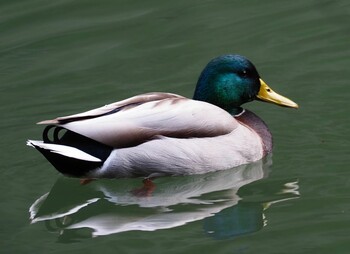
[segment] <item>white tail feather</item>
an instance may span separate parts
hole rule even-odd
[[[90,155],[76,148],[68,146],[63,145],[44,143],[43,141],[27,140],[27,145],[36,148],[34,147],[39,147],[43,149],[49,150],[50,152],[60,154],[64,156],[73,158],[86,161],[97,162],[101,162],[101,160],[100,159]]]

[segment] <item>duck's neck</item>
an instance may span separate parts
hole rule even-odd
[[[240,107],[234,107],[236,108],[232,108],[228,110],[225,111],[227,111],[232,115],[235,117],[236,117],[244,113],[245,111],[246,110]]]
[[[241,99],[240,93],[235,90],[237,89],[229,89],[224,85],[226,85],[225,78],[227,76],[222,75],[218,77],[214,75],[209,75],[208,72],[202,72],[197,83],[196,88],[194,92],[193,98],[194,100],[203,101],[212,104],[221,108],[228,112],[232,115],[236,115],[241,113],[243,109],[239,106],[244,102]]]
[[[219,107],[223,109],[229,113],[234,116],[241,114],[244,110],[244,109],[238,106],[228,105],[222,104],[220,100],[219,100],[214,96],[209,96],[207,95],[212,93],[211,92],[209,93],[205,92],[207,93],[196,92],[199,90],[196,90],[193,97],[193,100],[203,101],[214,105]]]

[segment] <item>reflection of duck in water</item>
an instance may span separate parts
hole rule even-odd
[[[148,231],[173,228],[192,222],[204,220],[204,228],[211,235],[217,238],[232,236],[255,231],[261,227],[263,219],[262,211],[268,201],[264,200],[264,205],[260,202],[245,202],[236,194],[239,188],[266,176],[267,172],[263,167],[263,162],[259,161],[254,163],[229,170],[210,173],[203,175],[195,175],[183,177],[161,178],[157,179],[157,187],[151,196],[141,198],[134,195],[130,192],[130,186],[135,186],[139,182],[131,179],[118,180],[118,185],[113,181],[103,180],[81,187],[71,180],[64,178],[59,179],[50,192],[37,200],[30,208],[32,222],[46,221],[47,225],[57,224],[61,233],[61,237],[71,236],[72,232],[78,232],[83,229],[90,228],[92,236],[106,235],[135,230]],[[234,221],[242,221],[242,226],[248,217],[250,224],[240,228],[236,227]],[[277,195],[276,199],[296,196],[289,194],[283,197]],[[231,235],[226,230],[231,225]],[[221,228],[223,223],[226,228]]]
[[[264,122],[253,113],[240,107],[244,103],[257,99],[287,107],[298,108],[297,104],[273,91],[263,81],[252,63],[244,57],[237,55],[226,55],[214,59],[205,67],[198,80],[193,100],[169,93],[152,93],[140,95],[83,113],[41,122],[50,125],[44,130],[43,141],[28,141],[28,145],[35,147],[63,174],[85,178],[113,178],[143,176],[149,177],[165,175],[178,175],[197,174],[226,169],[259,160],[272,150],[272,140],[270,132]],[[48,136],[50,128],[54,128],[52,140]],[[62,129],[67,130],[61,138],[60,133]]]

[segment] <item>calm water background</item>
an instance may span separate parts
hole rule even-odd
[[[1,153],[2,169],[0,173],[0,253],[63,253],[70,250],[78,253],[240,253],[349,253],[350,245],[349,99],[350,59],[350,1],[307,0],[299,1],[95,1],[1,0],[0,7],[0,74]],[[254,62],[264,80],[274,89],[299,103],[300,110],[286,109],[258,102],[245,105],[267,121],[274,136],[275,144],[272,159],[227,172],[197,177],[165,178],[157,180],[158,187],[151,198],[134,198],[129,191],[140,186],[140,180],[97,181],[81,187],[77,180],[62,177],[36,152],[25,146],[26,138],[40,139],[41,127],[35,125],[36,121],[79,112],[140,93],[152,91],[167,91],[191,97],[199,73],[210,59],[225,53],[238,53],[246,56]],[[42,220],[31,223],[29,210],[31,206]]]

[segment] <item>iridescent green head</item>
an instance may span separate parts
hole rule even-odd
[[[254,65],[245,57],[238,55],[223,55],[211,60],[203,70],[198,80],[193,99],[207,102],[220,107],[233,114],[237,114],[241,112],[240,106],[245,103],[257,99],[274,103],[283,106],[297,108],[297,104],[286,98],[277,94],[262,81]]]

